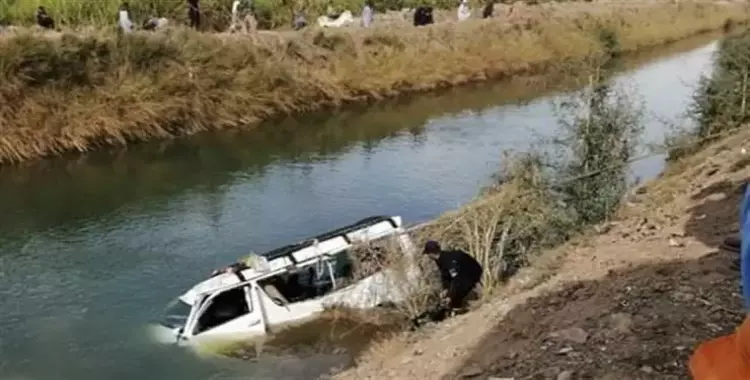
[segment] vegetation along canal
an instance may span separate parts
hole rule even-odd
[[[192,379],[271,378],[277,369],[232,359],[200,359],[187,351],[150,344],[144,326],[159,315],[165,303],[217,267],[252,250],[261,251],[374,214],[399,214],[411,223],[428,219],[471,199],[498,168],[504,149],[524,150],[543,137],[553,136],[557,127],[551,101],[560,94],[541,93],[529,85],[498,83],[422,96],[395,104],[378,105],[363,111],[348,111],[325,117],[300,117],[298,121],[286,120],[251,131],[203,135],[177,141],[136,146],[126,151],[44,161],[26,167],[2,167],[0,174],[0,372],[5,380],[110,379]],[[683,113],[700,75],[708,71],[716,38],[704,35],[623,62],[624,70],[617,79],[633,86],[647,107],[649,121],[643,140],[647,143],[661,143],[668,129],[661,119],[674,119]],[[325,369],[323,364],[292,360],[281,365],[290,377]],[[638,162],[633,168],[636,176],[652,177],[662,169],[660,158]]]

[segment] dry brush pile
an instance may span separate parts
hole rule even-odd
[[[252,39],[197,33],[176,28],[165,33],[122,35],[97,31],[49,36],[31,31],[0,37],[0,70],[3,84],[0,88],[0,164],[78,151],[191,134],[199,131],[251,126],[269,118],[471,82],[524,74],[570,69],[589,58],[617,52],[634,51],[721,27],[729,19],[746,20],[745,5],[709,3],[655,4],[636,6],[600,5],[588,11],[565,12],[549,9],[515,24],[482,19],[458,24],[447,23],[419,29],[408,28],[338,31],[311,30],[297,35],[261,34]]]

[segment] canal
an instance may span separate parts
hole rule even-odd
[[[128,380],[137,379],[184,380],[309,377],[329,364],[290,359],[270,365],[217,358],[200,358],[187,351],[151,344],[144,328],[172,298],[219,267],[252,250],[259,252],[374,214],[399,214],[409,222],[423,221],[470,200],[500,166],[503,150],[524,151],[544,137],[554,136],[558,127],[551,103],[577,82],[564,79],[562,90],[549,91],[550,83],[540,79],[477,85],[326,115],[311,115],[280,120],[251,131],[201,135],[174,141],[140,145],[124,150],[49,160],[25,166],[0,168],[0,377],[5,380],[24,379]],[[714,36],[702,36],[623,60],[617,80],[636,90],[646,107],[648,122],[643,138],[645,143],[661,143],[668,129],[662,120],[676,120],[683,113],[700,75],[710,70],[711,56],[717,46]],[[647,179],[662,171],[662,158],[656,157],[633,165],[634,175]]]

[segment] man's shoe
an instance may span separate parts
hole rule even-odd
[[[723,249],[734,252],[738,252],[739,254],[741,247],[741,239],[739,235],[732,235],[725,238],[720,247]]]

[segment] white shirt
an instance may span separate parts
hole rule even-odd
[[[458,8],[458,19],[459,21],[463,21],[469,18],[471,14],[471,12],[469,8],[468,4],[469,3],[465,0],[464,1],[463,0]]]
[[[370,27],[372,23],[373,19],[373,11],[371,7],[367,5],[364,6],[361,17],[362,25],[364,27]]]
[[[123,31],[127,32],[131,32],[132,30],[132,23],[129,18],[129,15],[127,10],[120,10],[119,13],[119,25],[122,29]]]

